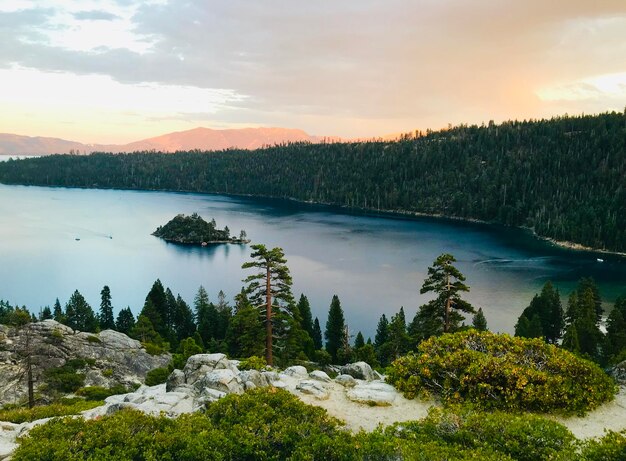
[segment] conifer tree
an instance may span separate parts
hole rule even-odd
[[[605,363],[612,363],[614,358],[626,351],[626,321],[623,316],[620,308],[618,308],[616,303],[607,320],[607,332],[603,349],[604,355]]]
[[[338,296],[334,295],[331,302],[327,319],[325,333],[325,349],[331,356],[333,363],[337,363],[337,353],[342,346],[346,327],[343,311]]]
[[[578,344],[580,353],[587,356],[593,360],[598,360],[600,357],[600,346],[603,339],[603,335],[598,326],[597,317],[597,307],[596,296],[593,289],[589,286],[581,293],[579,288],[570,295],[566,312],[568,323],[569,336],[568,341],[563,340],[563,347],[577,353],[578,351],[569,347],[576,347],[576,341]]]
[[[487,331],[488,329],[487,321],[482,309],[483,308],[479,308],[477,312],[473,317],[472,322],[474,328],[479,331]]]
[[[67,320],[67,325],[73,329],[85,332],[96,332],[98,325],[97,319],[91,307],[79,291],[75,290],[66,305],[65,315]]]
[[[539,338],[543,337],[543,333],[541,321],[539,314],[534,314],[531,319],[529,325],[528,329],[527,338]]]
[[[515,326],[515,331],[514,336],[518,337],[529,338],[530,325],[530,321],[526,316],[522,314],[519,318]]]
[[[127,335],[129,335],[131,331],[135,325],[135,319],[129,306],[119,311],[116,321],[116,330]]]
[[[389,323],[385,314],[383,313],[380,318],[377,327],[374,343],[375,347],[378,348],[382,347],[388,340],[389,332]]]
[[[53,308],[53,319],[58,322],[64,324],[66,323],[66,318],[58,298],[57,297]]]
[[[302,319],[302,328],[313,338],[313,321],[312,314],[309,301],[307,297],[302,293],[298,302],[298,308],[300,312]]]
[[[242,289],[241,293],[236,296],[235,312],[228,326],[226,337],[229,352],[232,357],[246,358],[252,356],[263,356],[265,352],[265,329],[258,310],[249,301],[246,292]]]
[[[354,348],[357,349],[357,350],[365,345],[365,341],[361,331],[359,331],[356,336],[354,343]]]
[[[167,323],[168,317],[168,304],[165,290],[160,280],[158,278],[154,283],[146,297],[143,309],[140,314],[146,316],[150,321],[156,332],[163,338],[168,337],[168,327]]]
[[[456,331],[464,317],[461,313],[475,313],[474,308],[466,301],[460,298],[460,292],[469,292],[469,287],[463,283],[467,279],[453,264],[456,260],[451,254],[442,254],[434,262],[432,266],[428,268],[428,277],[424,282],[420,291],[421,294],[433,292],[437,297],[419,308],[412,330],[416,331],[422,340],[431,336]]]
[[[101,292],[101,300],[99,316],[99,325],[101,330],[110,329],[115,329],[115,322],[111,300],[111,295],[110,288],[105,285]]]
[[[319,320],[316,316],[315,318],[313,328],[313,333],[312,337],[314,345],[315,350],[321,350],[323,347],[322,333],[320,324]]]
[[[163,339],[154,328],[149,318],[144,315],[140,315],[138,318],[136,323],[129,335],[143,343],[149,343],[161,346],[163,343]]]
[[[266,344],[265,357],[268,365],[273,365],[274,347],[274,336],[275,332],[281,335],[287,333],[285,324],[292,315],[292,306],[295,306],[291,290],[292,281],[282,248],[275,248],[268,250],[263,244],[251,245],[253,251],[251,255],[252,261],[243,264],[242,269],[258,269],[257,273],[247,277],[244,281],[247,285],[246,291],[253,306],[259,310],[263,319],[266,330]]]
[[[176,333],[176,337],[180,341],[185,338],[192,337],[196,330],[196,326],[194,322],[193,313],[189,306],[182,298],[179,293],[176,299],[176,309],[173,316],[173,327]]]
[[[52,312],[49,306],[45,306],[41,312],[40,313],[39,320],[41,321],[51,319],[53,318],[52,313]]]
[[[392,361],[408,352],[410,344],[409,338],[407,331],[406,320],[403,307],[401,307],[400,311],[392,317],[388,327],[388,340],[386,344],[387,360]]]

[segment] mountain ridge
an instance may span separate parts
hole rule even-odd
[[[310,135],[303,130],[292,128],[268,127],[225,129],[214,129],[203,127],[197,127],[192,129],[172,132],[124,144],[87,144],[55,137],[25,136],[8,133],[0,133],[0,155],[49,155],[61,153],[71,153],[86,154],[94,152],[110,152],[115,153],[153,150],[163,152],[174,152],[180,150],[223,150],[231,148],[254,150],[262,147],[294,142],[307,142],[316,143],[328,141],[335,142],[342,140],[337,137],[324,137]]]

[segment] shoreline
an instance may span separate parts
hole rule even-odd
[[[82,186],[60,186],[36,184],[14,184],[0,183],[7,186],[39,187],[73,189],[113,190],[145,192],[161,192],[206,195],[216,195],[257,199],[266,199],[284,201],[299,204],[328,207],[362,213],[369,216],[393,218],[427,218],[473,224],[492,226],[501,226],[507,228],[521,230],[529,233],[535,238],[558,248],[578,252],[585,252],[626,258],[626,252],[591,247],[575,242],[558,240],[554,238],[540,235],[533,229],[525,226],[513,226],[479,219],[445,215],[440,213],[429,213],[405,210],[395,210],[357,207],[310,200],[299,199],[292,197],[279,197],[268,195],[225,192],[207,192],[188,190],[157,189],[139,188],[90,187]],[[182,242],[169,242],[173,244]]]

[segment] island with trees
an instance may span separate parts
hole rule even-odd
[[[178,244],[206,246],[210,244],[220,244],[224,243],[241,244],[246,244],[251,241],[247,238],[247,234],[245,230],[241,230],[239,237],[231,236],[228,226],[221,230],[217,228],[214,218],[209,223],[196,213],[189,216],[182,214],[176,216],[166,224],[157,228],[152,234],[169,242]]]

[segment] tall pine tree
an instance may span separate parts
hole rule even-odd
[[[328,315],[325,332],[325,338],[326,342],[325,346],[326,350],[331,356],[333,363],[337,363],[337,353],[342,346],[345,333],[345,321],[343,311],[338,296],[334,295],[331,302]]]
[[[105,285],[101,292],[101,300],[99,316],[99,325],[101,330],[110,329],[115,329],[115,322],[112,305],[110,288]]]

